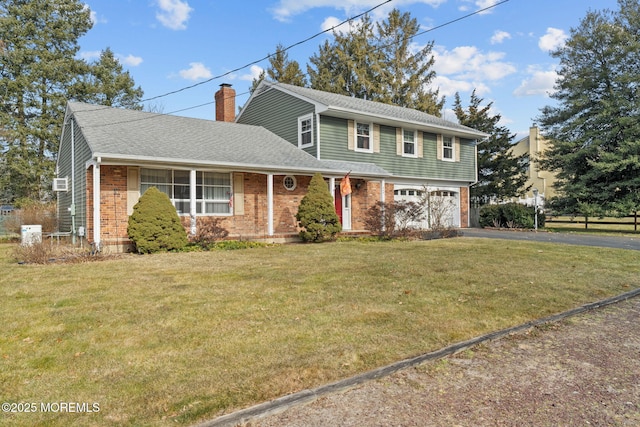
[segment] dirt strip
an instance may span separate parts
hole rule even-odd
[[[239,425],[255,427],[316,426],[555,426],[640,426],[640,299],[635,298],[553,323],[549,323],[473,347],[463,352],[396,372],[389,376],[365,383],[341,393],[325,396],[309,404],[292,407],[283,412]]]
[[[561,314],[478,338],[314,390],[308,390],[204,423],[199,426],[235,426],[258,427],[281,426],[367,426],[536,425],[600,425],[613,426],[640,425],[640,302],[638,289],[614,298],[583,306]]]

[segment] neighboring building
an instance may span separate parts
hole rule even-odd
[[[533,189],[537,188],[539,195],[538,205],[544,206],[544,201],[555,195],[553,184],[555,180],[555,175],[551,172],[540,170],[538,166],[538,160],[541,154],[547,149],[548,141],[541,136],[538,127],[532,126],[529,131],[529,136],[520,140],[513,146],[512,151],[515,156],[519,156],[523,154],[527,154],[529,159],[528,170],[528,179],[524,187],[532,186],[526,195],[517,201],[530,205],[534,205],[534,200]]]
[[[313,173],[321,173],[335,191],[336,208],[345,230],[364,231],[364,216],[367,209],[379,201],[387,201],[421,191],[425,186],[440,195],[445,194],[458,204],[450,225],[468,227],[468,189],[476,177],[475,140],[486,134],[417,111],[290,86],[263,83],[248,101],[235,124],[235,91],[228,85],[222,85],[216,96],[216,121],[196,119],[72,102],[68,103],[58,154],[57,175],[62,181],[58,197],[60,231],[74,232],[101,246],[127,247],[130,243],[126,231],[129,216],[142,193],[152,185],[168,194],[188,232],[195,233],[201,221],[208,216],[222,217],[230,238],[281,240],[297,236],[298,230],[295,214]],[[340,182],[348,173],[353,191],[344,196],[339,193]],[[331,102],[325,106],[322,96]]]

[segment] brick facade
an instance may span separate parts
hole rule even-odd
[[[224,216],[221,224],[229,233],[229,238],[242,239],[267,239],[273,236],[268,236],[267,175],[254,173],[234,173],[234,182],[241,176],[242,187],[234,190],[234,215]],[[126,166],[101,165],[100,170],[100,188],[101,240],[103,246],[115,246],[125,247],[130,244],[127,233],[128,217],[127,182],[128,170]],[[299,205],[307,190],[311,176],[295,175],[296,187],[291,191],[284,187],[284,175],[274,175],[273,180],[273,226],[275,237],[296,237],[299,231],[295,217]],[[365,231],[364,217],[368,208],[376,204],[380,199],[380,182],[352,179],[351,205],[352,209],[352,230]],[[86,174],[87,184],[86,188],[87,202],[87,236],[89,241],[93,241],[93,167],[89,167]],[[393,201],[393,184],[386,184],[385,195],[387,201]],[[181,221],[187,232],[190,228],[190,216],[181,216]],[[204,217],[197,216],[196,228]]]
[[[460,194],[459,192],[460,200],[460,228],[468,228],[470,223],[469,210],[469,187],[460,187]]]

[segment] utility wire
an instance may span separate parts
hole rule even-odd
[[[210,78],[201,82],[159,95],[142,100],[141,102],[146,102],[178,93],[194,88],[229,75],[233,73],[259,63],[272,57],[277,54],[268,54],[268,55],[260,59],[251,62],[245,65],[216,76]],[[334,26],[293,44],[281,50],[281,52],[285,52],[295,47],[305,43],[321,35],[334,30],[338,27],[344,24],[352,21],[365,15],[386,4],[394,0],[387,0],[358,15],[351,17]]]
[[[502,1],[451,20],[439,25],[407,37],[401,40],[403,42],[442,28],[484,12],[508,2],[509,0],[502,0]],[[270,54],[265,57],[225,73],[183,88],[140,101],[145,102],[178,93],[207,83],[261,62],[274,56],[276,54]],[[281,50],[283,52],[313,39],[329,31],[332,31],[344,24],[353,21],[393,0],[387,0],[364,12],[350,18],[330,28],[291,45]],[[177,110],[167,113],[159,113],[159,115],[170,115],[206,106],[215,104],[215,100],[209,102]],[[147,117],[92,126],[93,127],[99,127],[145,120],[158,117],[158,115],[151,115]],[[234,98],[252,93],[248,90],[247,92],[235,93]],[[101,109],[110,107],[100,107],[89,111],[95,111]],[[380,49],[390,46],[390,44],[377,47]],[[273,84],[278,84],[278,81]],[[308,75],[308,73],[303,74]]]

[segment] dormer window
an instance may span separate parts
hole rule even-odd
[[[299,148],[304,148],[309,147],[313,145],[312,130],[313,132],[313,122],[312,115],[309,115],[298,118],[298,144]]]

